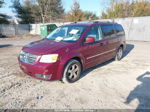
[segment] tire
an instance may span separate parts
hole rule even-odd
[[[73,83],[79,79],[81,74],[81,63],[78,61],[73,59],[69,61],[65,67],[64,70],[62,81],[64,83]]]
[[[123,48],[121,46],[117,51],[115,57],[115,61],[120,61],[122,59],[123,55]]]

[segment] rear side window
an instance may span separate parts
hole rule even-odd
[[[115,36],[114,25],[101,25],[101,28],[104,38],[109,38],[113,36]]]
[[[121,25],[117,24],[116,23],[115,28],[117,35],[124,35],[125,34],[124,31],[123,27]]]

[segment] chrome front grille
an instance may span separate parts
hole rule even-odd
[[[20,56],[20,61],[21,61],[28,64],[32,64],[33,65],[37,59],[38,57],[38,55],[36,55],[28,53],[21,51]]]

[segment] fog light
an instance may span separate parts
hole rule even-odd
[[[50,79],[52,75],[47,75],[39,74],[35,74],[36,77],[44,79]]]
[[[49,71],[47,70],[43,71],[46,73]]]

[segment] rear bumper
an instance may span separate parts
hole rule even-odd
[[[50,64],[45,64],[39,63],[32,65],[27,64],[22,62],[19,60],[19,65],[22,71],[26,74],[37,79],[48,81],[54,80],[58,80],[60,78],[56,77],[58,76],[57,73],[58,67],[58,63]]]

